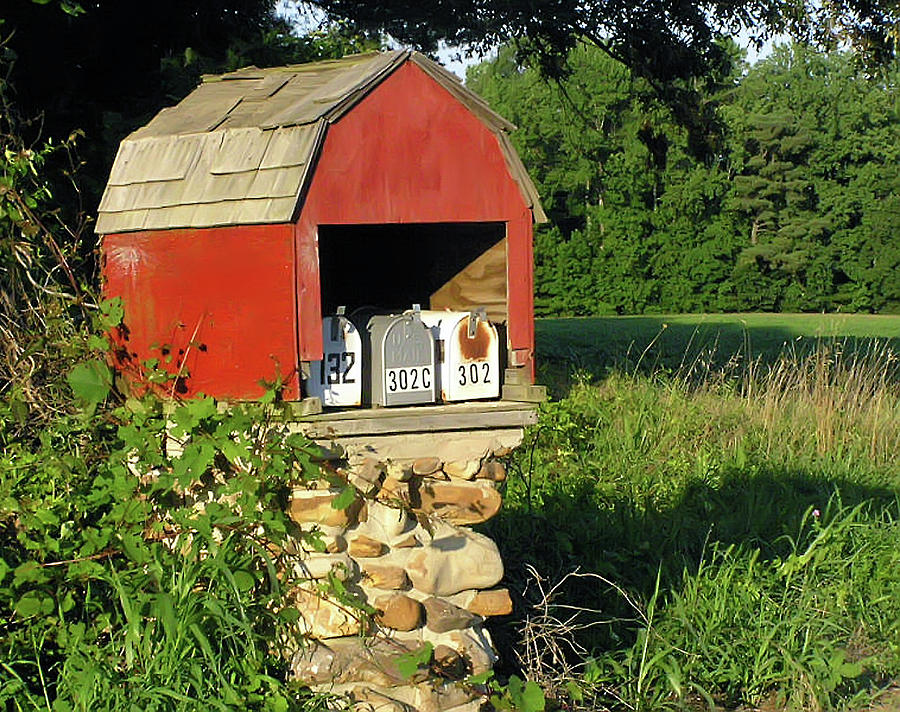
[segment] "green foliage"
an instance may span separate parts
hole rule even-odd
[[[272,549],[291,535],[291,524],[283,513],[288,484],[321,474],[308,441],[282,431],[273,405],[247,404],[221,410],[210,398],[167,406],[151,397],[126,398],[115,391],[104,355],[107,344],[102,335],[121,322],[122,304],[111,302],[96,307],[93,327],[84,320],[82,310],[92,306],[83,289],[65,276],[66,254],[46,227],[49,223],[41,162],[33,155],[7,158],[7,179],[43,227],[35,231],[22,229],[26,219],[17,214],[0,223],[4,248],[2,267],[19,279],[6,281],[2,310],[4,386],[0,391],[0,685],[0,706],[10,709],[313,709],[317,701],[286,685],[286,659],[275,652],[290,635],[299,614],[286,597],[293,583],[284,549]]]
[[[850,510],[832,499],[822,512],[808,509],[805,524],[785,557],[768,560],[755,548],[732,545],[724,549],[714,546],[696,571],[685,572],[684,583],[672,593],[658,617],[640,631],[635,646],[622,654],[604,656],[600,663],[607,683],[622,684],[648,709],[660,709],[699,690],[729,706],[745,701],[760,702],[774,690],[788,709],[831,708],[841,702],[863,703],[872,672],[895,674],[899,661],[888,640],[897,634],[894,590],[897,583],[889,571],[898,565],[896,515],[866,511],[861,504]]]
[[[331,503],[331,507],[338,510],[344,510],[351,506],[356,499],[357,495],[356,489],[351,485],[346,485],[341,491],[335,499]]]
[[[105,400],[110,391],[112,383],[112,375],[111,370],[107,364],[97,361],[79,363],[69,374],[67,379],[75,397],[87,405],[95,406]]]
[[[505,712],[543,712],[546,705],[546,699],[542,690],[534,681],[524,681],[515,674],[511,675],[505,684],[499,681],[491,669],[481,674],[471,676],[465,681],[470,685],[477,688],[486,690],[491,707],[495,710]]]
[[[13,322],[28,312],[31,316],[42,298],[49,296],[78,299],[83,291],[75,273],[80,265],[72,263],[72,255],[80,241],[80,232],[70,230],[71,244],[60,246],[55,233],[63,227],[57,213],[49,207],[52,196],[44,170],[46,162],[59,154],[65,154],[74,147],[75,135],[64,144],[45,143],[37,148],[29,148],[18,133],[19,125],[15,121],[8,103],[8,87],[0,78],[0,274],[2,278],[0,285],[0,317]],[[58,279],[71,294],[61,294],[55,287]],[[0,72],[4,65],[0,59]]]
[[[539,381],[549,386],[554,395],[564,395],[573,383],[588,378],[602,378],[612,371],[647,374],[662,373],[677,374],[681,380],[719,378],[723,372],[732,374],[752,362],[764,365],[776,363],[786,355],[805,356],[831,343],[845,356],[872,354],[881,350],[900,352],[900,316],[856,314],[742,314],[728,314],[601,317],[570,319],[541,319],[536,322],[536,341],[538,353]],[[882,362],[886,381],[896,377],[896,366],[888,359],[873,358],[872,363]]]
[[[738,367],[712,368],[701,378],[682,378],[677,363],[669,370],[606,372],[602,382],[574,379],[562,400],[544,405],[530,444],[513,454],[503,511],[487,527],[500,547],[511,584],[527,605],[539,603],[533,583],[520,579],[526,562],[552,583],[578,567],[582,577],[570,577],[554,589],[548,616],[532,625],[566,620],[568,632],[554,638],[575,640],[564,666],[548,653],[542,665],[530,658],[528,674],[551,698],[576,709],[736,709],[778,700],[789,709],[861,709],[869,696],[900,673],[898,649],[900,516],[897,504],[900,493],[900,405],[896,347],[847,350],[825,340],[810,354],[773,356]],[[586,341],[592,338],[580,320],[576,328]],[[501,627],[495,639],[509,639],[513,634]],[[597,370],[582,354],[582,371]],[[750,344],[753,354],[766,346]],[[528,647],[539,658],[541,646]]]
[[[397,656],[395,663],[398,672],[403,679],[411,679],[420,669],[425,668],[431,663],[433,655],[433,643],[427,642],[416,650]]]
[[[434,52],[441,41],[487,51],[505,43],[514,42],[519,59],[539,66],[542,76],[557,79],[571,74],[571,51],[581,43],[623,64],[633,75],[647,81],[657,97],[670,107],[679,124],[686,129],[695,155],[707,155],[717,141],[716,117],[704,84],[716,80],[727,70],[735,55],[724,40],[746,30],[757,47],[774,36],[787,34],[807,43],[830,48],[841,42],[857,51],[857,56],[874,65],[891,61],[896,55],[898,9],[891,1],[822,4],[813,0],[700,3],[651,0],[635,3],[622,0],[559,0],[552,2],[458,0],[425,4],[409,0],[380,4],[359,0],[315,0],[312,4],[336,17],[351,19],[362,26]]]
[[[511,675],[505,688],[498,686],[490,697],[490,701],[494,709],[515,712],[542,712],[545,708],[545,697],[540,687],[533,681],[524,682],[519,677]]]
[[[194,709],[201,700],[205,709],[299,709],[304,703],[300,693],[285,686],[286,660],[275,651],[288,637],[297,614],[287,603],[291,566],[281,548],[293,527],[283,512],[290,484],[320,475],[313,447],[301,437],[284,432],[271,406],[244,404],[222,409],[209,397],[167,406],[151,397],[131,398],[95,411],[111,394],[106,363],[86,360],[67,376],[73,392],[87,407],[59,417],[37,438],[6,438],[0,459],[0,608],[6,621],[1,635],[5,663],[0,671],[0,701],[25,710],[45,699],[59,709]],[[0,411],[0,431],[7,434],[11,408]]]
[[[569,77],[551,84],[535,69],[518,64],[512,49],[503,47],[497,57],[470,70],[467,83],[520,128],[511,135],[541,194],[552,225],[538,230],[535,239],[535,308],[538,315],[573,315],[745,311],[896,311],[900,272],[897,268],[897,213],[892,206],[898,187],[896,148],[900,139],[896,117],[897,66],[872,76],[862,73],[848,53],[817,54],[801,46],[781,47],[755,66],[711,77],[703,87],[703,101],[724,132],[710,124],[707,152],[698,151],[693,134],[682,127],[676,112],[654,100],[648,82],[596,49],[578,46],[568,54]]]
[[[295,569],[289,553],[303,537],[284,514],[290,485],[323,476],[316,450],[306,439],[285,430],[272,393],[262,402],[224,406],[208,398],[165,403],[150,396],[127,397],[114,389],[103,337],[122,322],[122,306],[117,301],[94,305],[84,277],[92,270],[77,248],[82,230],[65,223],[48,186],[58,165],[45,160],[57,148],[26,149],[13,121],[14,112],[1,113],[0,194],[0,332],[0,707],[13,710],[246,709],[279,711],[322,709],[326,702],[287,683],[289,641],[300,641],[296,628],[301,613],[290,605]],[[321,584],[364,615],[369,614],[335,578]],[[7,85],[2,84],[0,98],[8,99]]]

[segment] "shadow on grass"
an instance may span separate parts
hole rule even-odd
[[[519,639],[519,628],[533,599],[533,586],[529,590],[525,567],[529,563],[552,584],[574,569],[599,573],[643,602],[652,595],[659,575],[661,595],[679,587],[685,571],[696,572],[701,562],[714,550],[732,546],[758,550],[761,561],[787,556],[803,529],[811,508],[818,508],[827,518],[829,502],[847,509],[866,502],[869,517],[878,517],[886,511],[897,515],[900,490],[862,485],[845,479],[754,464],[719,472],[714,483],[697,480],[685,488],[680,497],[662,506],[639,500],[625,492],[605,496],[590,479],[545,484],[530,506],[526,497],[512,497],[501,513],[483,528],[498,544],[506,567],[506,584],[517,602],[513,617],[493,622],[490,627],[501,652],[501,670],[514,662],[512,653]],[[616,592],[590,579],[575,579],[560,595],[566,604],[601,610],[610,618],[634,619],[634,613]],[[601,649],[621,648],[633,644],[636,624],[626,621],[596,628],[583,644]]]
[[[763,364],[773,363],[784,355],[803,357],[826,345],[839,347],[844,355],[863,354],[886,348],[900,354],[900,320],[891,317],[802,315],[709,315],[695,317],[683,316],[599,317],[571,319],[545,319],[537,322],[536,348],[540,382],[549,386],[555,398],[567,395],[574,374],[598,380],[614,369],[629,373],[669,373],[695,379],[706,378],[710,372],[735,371],[753,361]],[[892,379],[900,381],[900,371],[894,371]]]

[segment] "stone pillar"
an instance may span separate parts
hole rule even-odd
[[[489,634],[483,625],[486,617],[511,613],[512,606],[508,590],[498,587],[504,570],[495,542],[469,528],[496,515],[502,503],[496,485],[507,477],[503,464],[498,460],[521,442],[522,429],[465,431],[345,439],[339,443],[346,453],[341,468],[361,496],[352,506],[341,511],[332,507],[337,489],[295,489],[289,514],[305,531],[320,530],[326,553],[307,553],[299,567],[310,583],[296,592],[297,607],[304,613],[303,627],[310,642],[291,662],[295,679],[316,689],[347,695],[359,710],[438,712],[476,712],[482,700],[457,680],[489,670],[497,659]],[[364,630],[364,623],[338,602],[320,594],[315,583],[331,572],[340,577],[347,589],[355,592],[376,610],[373,630]],[[433,672],[405,678],[396,667],[397,657],[422,648],[426,642],[433,644]]]

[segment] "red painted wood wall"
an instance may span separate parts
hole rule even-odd
[[[509,341],[514,349],[533,350],[532,215],[507,167],[495,135],[454,98],[413,63],[407,61],[330,129],[297,225],[298,253],[301,257],[297,280],[300,297],[300,354],[303,359],[314,359],[321,351],[319,286],[316,238],[318,224],[348,224],[446,222],[506,222],[508,242]]]
[[[172,373],[186,375],[184,395],[208,394],[221,398],[257,398],[265,392],[260,380],[286,379],[285,397],[294,398],[300,396],[296,375],[297,353],[293,228],[292,224],[141,232],[105,236],[103,244],[105,296],[123,298],[127,331],[121,345],[133,367],[149,359],[160,359],[160,365]]]
[[[495,135],[450,94],[414,64],[406,62],[330,128],[296,224],[145,232],[105,236],[105,293],[125,299],[130,351],[138,359],[160,357],[159,346],[168,345],[172,371],[182,366],[189,374],[187,395],[201,392],[221,398],[250,398],[262,394],[261,379],[286,378],[285,398],[300,397],[296,368],[299,360],[315,360],[321,356],[321,316],[317,237],[318,225],[447,222],[506,222],[508,255],[509,343],[532,372],[533,330],[532,215],[508,169]]]

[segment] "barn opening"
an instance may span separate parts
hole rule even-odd
[[[506,225],[502,222],[440,223],[341,225],[319,225],[318,239],[322,314],[333,314],[338,306],[346,306],[348,313],[371,311],[399,312],[419,303],[423,308],[467,310],[485,306],[492,321],[505,323],[507,310],[506,257]]]

